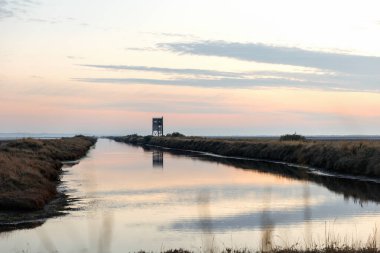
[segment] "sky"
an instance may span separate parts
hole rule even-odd
[[[274,0],[264,1],[177,0],[0,0],[0,133],[76,133],[103,135],[150,134],[152,117],[164,117],[165,133],[176,131],[189,135],[277,135],[296,132],[307,135],[379,135],[380,129],[380,1]]]

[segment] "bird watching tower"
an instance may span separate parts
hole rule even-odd
[[[152,121],[152,135],[155,136],[163,136],[163,117],[159,118],[153,118]]]

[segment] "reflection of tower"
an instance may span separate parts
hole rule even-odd
[[[155,136],[163,136],[163,117],[159,118],[153,118],[152,121],[152,135]]]
[[[152,157],[153,164],[153,168],[163,168],[163,152],[158,150],[153,150]]]

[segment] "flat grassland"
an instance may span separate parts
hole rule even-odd
[[[91,146],[95,144],[96,138],[81,136],[76,136],[71,138],[53,139],[23,139],[8,141],[0,141],[0,210],[23,210],[28,211],[41,209],[57,195],[57,183],[60,178],[61,169],[63,161],[77,160],[85,155]]]
[[[212,153],[225,156],[252,158],[290,163],[307,166],[336,173],[373,177],[380,177],[380,141],[376,140],[372,141],[346,141],[342,140],[336,141],[311,140],[299,141],[284,141],[269,139],[241,139],[190,137],[159,137],[130,135],[123,137],[113,137],[114,140],[127,143],[141,145],[152,145],[176,149],[199,151]]]

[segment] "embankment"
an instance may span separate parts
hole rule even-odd
[[[0,142],[0,210],[37,210],[42,208],[57,195],[57,184],[59,180],[63,161],[77,160],[86,155],[89,148],[95,144],[96,138],[81,136],[76,136],[71,138],[53,139],[46,140],[38,139],[24,139]]]
[[[127,143],[141,145],[154,145],[169,148],[207,152],[225,156],[243,157],[250,158],[284,162],[308,166],[336,173],[356,175],[372,177],[380,177],[380,141],[277,141],[279,140],[241,139],[237,140],[231,139],[216,139],[196,137],[158,137],[130,135],[123,137],[113,137],[114,140]]]
[[[376,203],[380,203],[380,184],[374,181],[362,180],[357,180],[353,178],[337,177],[325,176],[314,173],[308,173],[308,171],[298,169],[295,167],[286,164],[252,160],[248,159],[236,159],[224,158],[213,156],[196,155],[192,154],[191,159],[196,160],[208,161],[227,165],[242,170],[251,170],[265,174],[277,175],[282,178],[286,178],[294,180],[299,180],[312,182],[325,187],[331,191],[344,196],[347,199],[351,198],[356,202],[363,203],[371,201]],[[144,151],[156,151],[167,152],[174,156],[182,157],[181,156],[187,157],[189,156],[188,152],[174,149],[166,149],[149,146],[143,146]]]

